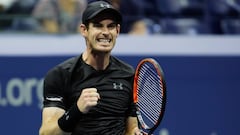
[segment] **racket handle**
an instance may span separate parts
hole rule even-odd
[[[148,133],[141,130],[141,135],[150,135]],[[152,133],[151,135],[153,135]]]

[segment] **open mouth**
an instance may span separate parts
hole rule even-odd
[[[111,39],[106,39],[101,38],[97,39],[98,42],[105,43],[110,43],[111,41]]]

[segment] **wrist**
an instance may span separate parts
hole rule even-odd
[[[58,124],[61,129],[66,132],[71,132],[74,128],[80,118],[81,118],[82,114],[82,113],[78,108],[77,104],[74,104],[71,108],[64,113],[58,120]]]

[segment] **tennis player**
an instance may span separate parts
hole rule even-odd
[[[122,15],[107,2],[98,1],[89,4],[83,14],[82,23],[80,26],[80,31],[86,42],[86,50],[75,57],[69,59],[56,66],[52,69],[48,71],[44,81],[44,105],[42,115],[42,124],[38,134],[43,135],[122,135],[139,135],[140,134],[138,127],[136,115],[136,109],[133,102],[132,89],[134,73],[134,68],[110,54],[115,45],[115,43],[120,31],[120,24],[122,20]]]

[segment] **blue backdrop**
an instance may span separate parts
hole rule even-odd
[[[145,57],[153,57],[159,62],[164,70],[167,84],[168,97],[165,116],[161,124],[155,134],[168,135],[239,135],[240,133],[239,123],[240,119],[239,115],[240,111],[240,56],[170,56],[152,55],[118,55],[119,58],[129,63],[135,67],[140,60]],[[25,135],[37,135],[41,122],[42,80],[47,71],[55,65],[72,56],[1,56],[0,61],[0,135],[16,135],[20,134]]]

